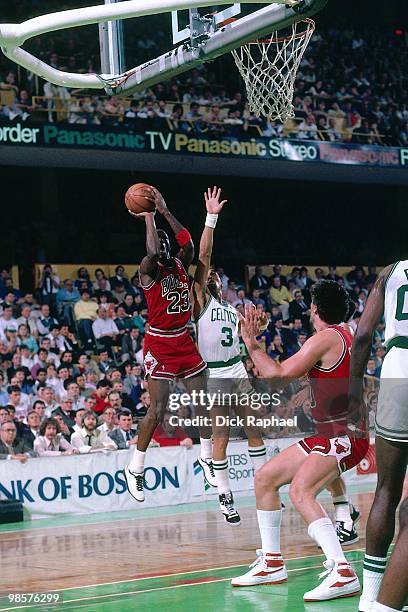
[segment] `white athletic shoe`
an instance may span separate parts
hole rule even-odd
[[[202,467],[204,475],[204,477],[206,481],[210,486],[215,487],[217,486],[215,478],[215,475],[212,461],[209,457],[209,459],[204,459],[199,456],[198,458],[198,462],[201,467]]]
[[[124,473],[127,487],[128,491],[136,501],[141,502],[145,501],[144,488],[144,477],[143,473],[133,473],[127,464],[124,469]]]
[[[336,562],[332,560],[326,560],[323,564],[326,569],[318,576],[324,580],[314,589],[305,593],[303,597],[304,601],[321,601],[356,595],[360,593],[360,584],[358,578],[353,569],[347,562]]]
[[[256,552],[257,558],[250,566],[249,571],[243,575],[232,579],[230,584],[234,587],[242,587],[260,585],[267,585],[278,584],[287,581],[288,575],[284,562],[280,554],[264,553],[259,548]]]

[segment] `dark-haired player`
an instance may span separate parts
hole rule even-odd
[[[153,213],[130,214],[144,219],[146,224],[146,239],[147,253],[140,265],[140,277],[148,307],[148,328],[145,335],[144,348],[144,368],[148,381],[151,404],[140,426],[137,447],[130,463],[125,468],[125,476],[129,492],[139,502],[144,501],[144,474],[145,454],[156,427],[163,417],[168,402],[170,382],[176,377],[183,378],[188,392],[205,390],[205,378],[204,371],[206,366],[190,336],[187,326],[191,311],[189,278],[186,270],[193,259],[194,247],[190,234],[170,212],[160,192],[152,188],[151,199],[155,201],[156,207],[168,222],[173,231],[180,250],[176,257],[172,257],[169,239],[165,231],[156,229]],[[211,460],[212,456],[211,427],[201,427],[200,432],[201,451],[199,461],[203,469],[205,477],[210,484],[215,485]]]
[[[316,588],[304,594],[304,601],[320,601],[358,594],[360,590],[359,579],[345,557],[332,523],[325,511],[316,499],[317,495],[343,472],[355,466],[364,458],[368,449],[368,438],[353,437],[348,429],[349,411],[348,401],[351,336],[341,325],[347,313],[348,299],[345,291],[337,282],[324,280],[317,283],[312,287],[311,321],[317,333],[306,341],[299,352],[280,364],[268,357],[257,342],[258,325],[257,316],[253,308],[247,307],[241,321],[242,334],[251,358],[261,375],[270,378],[281,387],[308,373],[314,397],[312,411],[318,435],[306,438],[288,448],[273,458],[255,474],[255,484],[258,521],[262,543],[258,558],[247,573],[232,580],[232,586],[248,586],[277,583],[287,580],[287,571],[281,554],[280,541],[281,511],[279,489],[282,485],[291,483],[289,492],[292,502],[308,526],[308,533],[322,549],[326,557],[325,570],[321,576],[323,580]]]

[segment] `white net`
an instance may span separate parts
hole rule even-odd
[[[315,24],[312,19],[305,19],[291,25],[292,33],[285,37],[278,31],[273,32],[267,40],[258,40],[231,51],[238,69],[245,83],[248,101],[251,111],[258,117],[262,116],[270,120],[278,120],[283,122],[289,117],[294,117],[293,100],[295,79],[305,50],[314,32]]]

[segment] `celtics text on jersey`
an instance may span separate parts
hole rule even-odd
[[[224,301],[220,302],[211,296],[199,317],[195,322],[197,333],[197,340],[199,352],[210,368],[212,363],[228,365],[233,360],[240,356],[238,328],[239,322],[236,309],[230,304]]]

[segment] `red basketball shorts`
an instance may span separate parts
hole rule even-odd
[[[338,463],[340,473],[344,472],[358,465],[368,452],[369,444],[369,440],[365,438],[352,438],[347,435],[334,438],[328,438],[321,436],[314,436],[305,438],[298,443],[298,447],[307,454],[314,453],[324,456],[332,456],[336,458]]]
[[[176,377],[183,378],[188,378],[197,374],[206,368],[206,364],[201,357],[188,331],[186,330],[178,335],[171,336],[171,335],[164,336],[147,332],[145,336],[144,345],[144,366],[145,374],[153,379],[158,379],[171,380]]]

